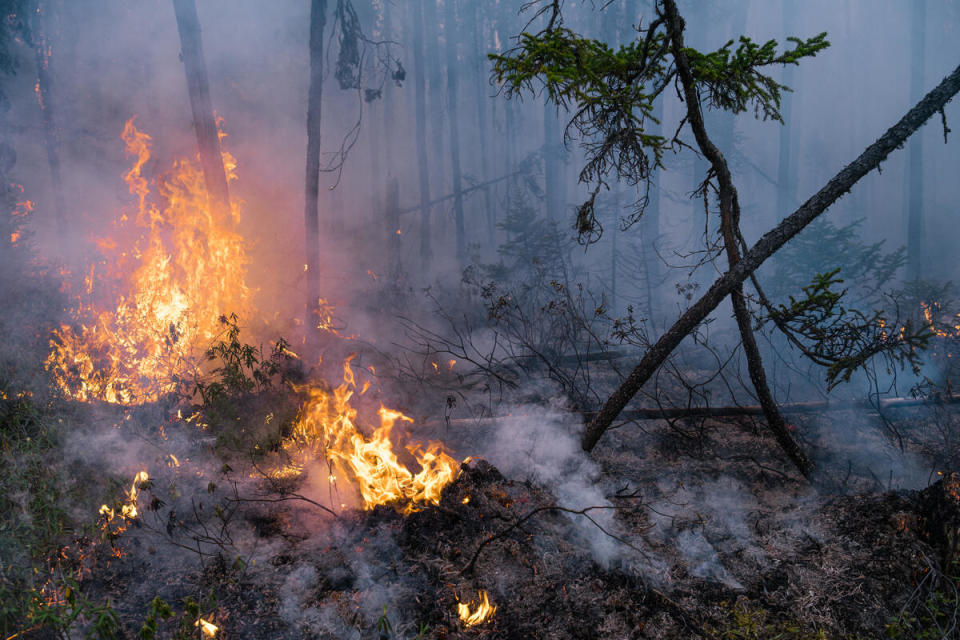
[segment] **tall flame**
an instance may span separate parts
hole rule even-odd
[[[249,309],[249,291],[245,284],[246,250],[242,237],[233,230],[240,216],[235,206],[227,213],[212,206],[200,168],[193,162],[181,158],[151,183],[142,173],[151,156],[152,137],[138,130],[130,119],[121,134],[128,154],[136,159],[124,177],[130,193],[136,197],[135,226],[139,236],[130,250],[114,255],[115,267],[100,275],[92,265],[87,277],[86,298],[80,298],[73,312],[77,325],[63,325],[55,331],[46,365],[62,392],[77,400],[99,399],[114,403],[128,404],[150,402],[175,389],[177,375],[182,375],[221,331],[220,315],[233,312],[245,318]],[[112,282],[110,303],[102,306],[93,301],[93,293]],[[98,243],[106,254],[128,244],[107,237]],[[227,153],[223,156],[231,178],[235,162]],[[116,226],[122,229],[129,221],[124,213]]]
[[[411,423],[412,419],[399,412],[381,406],[379,410],[380,426],[367,438],[356,427],[357,410],[350,402],[356,387],[355,377],[350,364],[352,356],[344,362],[344,382],[331,392],[319,386],[304,388],[307,400],[286,446],[289,452],[303,445],[318,447],[331,467],[331,481],[338,471],[357,485],[365,510],[377,505],[394,503],[403,505],[403,513],[408,514],[421,508],[424,503],[439,504],[441,490],[454,479],[459,468],[458,463],[444,451],[441,444],[432,442],[424,449],[417,445],[406,446],[407,450],[419,464],[420,470],[414,473],[398,459],[389,435],[397,421]]]

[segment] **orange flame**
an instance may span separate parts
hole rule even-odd
[[[349,403],[357,386],[350,363],[352,356],[344,362],[344,382],[331,392],[318,386],[306,387],[307,401],[286,445],[288,451],[303,445],[319,446],[333,472],[338,472],[356,485],[365,509],[384,504],[400,504],[405,515],[418,510],[423,503],[438,504],[442,489],[453,480],[459,468],[458,463],[444,451],[441,443],[431,442],[424,450],[419,444],[405,447],[421,467],[416,474],[399,460],[389,437],[396,422],[413,423],[413,419],[397,411],[381,406],[379,410],[380,426],[367,438],[356,427],[357,410]]]
[[[210,622],[200,617],[195,623],[194,626],[200,628],[201,631],[204,638],[215,638],[219,630],[217,626]]]
[[[475,610],[471,610],[471,604],[458,603],[458,615],[461,621],[468,627],[477,625],[489,620],[496,613],[496,606],[491,605],[486,591],[478,591],[478,602]]]
[[[114,509],[105,504],[100,506],[98,513],[105,518],[104,527],[114,522],[119,516],[121,523],[114,533],[119,533],[125,529],[125,521],[135,519],[140,515],[137,507],[139,495],[142,486],[150,480],[147,471],[141,470],[135,477],[130,490],[126,494],[126,501],[120,507],[119,513]]]
[[[244,241],[233,229],[239,212],[218,213],[208,197],[202,172],[195,163],[178,159],[170,170],[154,180],[154,190],[142,172],[150,158],[151,136],[136,129],[132,119],[126,123],[122,136],[128,154],[137,158],[123,178],[137,201],[135,224],[140,237],[133,243],[109,239],[100,242],[101,251],[113,246],[128,247],[117,259],[120,267],[109,304],[102,306],[93,301],[80,299],[73,313],[78,325],[64,325],[55,331],[46,365],[63,394],[78,400],[101,399],[111,403],[130,404],[154,401],[175,389],[175,377],[186,372],[221,331],[220,315],[233,312],[245,318],[249,311],[249,291],[244,283],[247,259]],[[102,273],[95,280],[92,268],[87,283],[88,297],[93,295],[96,283],[104,288],[111,284]],[[226,156],[228,175],[232,176],[232,159]]]

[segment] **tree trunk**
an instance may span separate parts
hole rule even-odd
[[[779,138],[777,184],[777,201],[772,223],[776,224],[784,214],[796,205],[796,181],[794,175],[795,169],[792,165],[792,132],[794,125],[792,113],[793,92],[787,91],[782,94],[781,101],[781,112],[784,122],[780,125]],[[796,4],[791,2],[784,2],[782,10],[784,33],[784,39],[790,36],[796,20]],[[795,91],[795,65],[785,65],[783,71],[783,83]]]
[[[618,241],[621,201],[621,193],[617,184],[612,197],[612,216],[610,233],[611,237],[610,270],[611,268],[610,285],[610,290],[611,294],[610,307],[611,316],[618,317],[617,296],[617,286],[618,264],[619,253],[618,250]]]
[[[704,122],[695,81],[683,48],[683,23],[672,0],[664,0],[665,15],[678,75],[683,91],[689,122],[699,147],[710,164],[718,182],[722,233],[729,268],[734,268],[741,260],[738,245],[741,235],[739,227],[740,211],[737,191],[724,155],[708,136]],[[743,293],[742,284],[737,284],[731,293],[733,309],[747,360],[749,374],[769,427],[781,446],[803,475],[808,476],[812,470],[812,463],[790,434],[782,417],[778,412],[775,401],[767,383],[761,355],[752,329],[752,318]],[[721,121],[725,128],[732,128],[732,118]]]
[[[676,321],[646,353],[624,382],[611,396],[585,430],[581,442],[584,449],[590,451],[613,421],[644,384],[691,331],[708,317],[710,313],[766,260],[849,190],[860,179],[878,166],[932,116],[944,107],[960,90],[960,66],[959,66],[895,124],[794,212],[767,233],[743,255],[742,259],[714,282],[707,292]]]
[[[423,35],[424,31],[422,8],[423,0],[412,0],[409,5],[413,31],[414,81],[416,133],[416,149],[419,178],[419,191],[421,207],[420,251],[421,265],[424,271],[428,268],[432,255],[431,246],[430,191],[426,136],[426,84]]]
[[[480,13],[481,2],[467,2],[471,8],[471,13],[473,40],[472,52],[474,68],[474,74],[475,100],[477,108],[478,128],[481,166],[481,181],[488,179],[491,173],[489,147],[487,143],[488,133],[487,105],[488,95],[484,88],[488,86],[486,75],[486,53],[488,49],[484,35],[484,23]],[[496,222],[491,191],[487,188],[484,192],[484,208],[488,239],[491,251],[494,244]]]
[[[385,208],[387,224],[386,228],[387,236],[386,241],[388,249],[388,262],[387,271],[389,282],[393,285],[397,285],[400,279],[401,269],[400,236],[396,231],[400,229],[399,194],[399,183],[395,177],[389,177],[387,182]]]
[[[923,191],[923,136],[914,136],[908,146],[907,193],[907,280],[914,280],[922,277],[925,272],[924,255],[924,213],[922,205]],[[925,62],[925,42],[926,0],[915,0],[910,5],[912,14],[911,45],[911,66],[910,99],[916,102],[922,93]]]
[[[434,177],[434,188],[441,193],[445,190],[446,182],[443,141],[445,113],[443,107],[443,98],[441,56],[439,37],[438,0],[415,0],[422,4],[422,36],[421,41],[424,48],[426,64],[423,72],[427,74],[429,115],[430,119],[429,138],[433,146],[432,160],[436,163]]]
[[[214,116],[202,45],[201,30],[194,0],[173,0],[179,34],[181,42],[181,52],[186,74],[188,92],[199,150],[200,162],[212,208],[220,215],[229,216],[230,212],[229,195],[220,147],[218,131]]]
[[[447,65],[448,120],[450,127],[450,149],[453,184],[455,225],[456,233],[456,251],[457,259],[461,267],[465,267],[467,262],[461,177],[460,146],[457,112],[457,55],[456,12],[453,0],[445,0],[444,26],[446,43]]]
[[[50,3],[37,3],[37,22],[33,30],[32,39],[36,57],[37,75],[36,94],[43,121],[45,147],[51,178],[51,188],[54,198],[54,211],[58,240],[62,249],[66,249],[66,244],[69,237],[60,156],[61,140],[55,116],[55,102],[52,89],[53,68],[47,36],[52,20]]]
[[[323,70],[323,39],[326,22],[327,0],[311,0],[309,45],[310,67],[307,114],[307,147],[305,169],[305,198],[304,219],[305,229],[306,309],[306,321],[305,328],[309,346],[315,347],[313,340],[316,336],[317,313],[319,306],[320,293],[319,236],[319,191]]]
[[[558,212],[559,192],[559,169],[558,155],[555,151],[557,122],[556,107],[544,96],[544,111],[543,118],[544,140],[543,149],[545,178],[544,182],[545,188],[545,210],[546,219],[552,221]]]

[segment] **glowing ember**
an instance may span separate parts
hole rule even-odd
[[[937,320],[934,314],[941,312],[941,307],[940,303],[936,302],[931,303],[921,302],[921,306],[926,324],[931,333],[938,337],[945,338],[955,338],[960,337],[960,313],[955,317],[951,318],[952,324]]]
[[[199,618],[194,626],[199,627],[202,633],[204,638],[215,638],[219,630],[217,626],[210,622],[201,618]]]
[[[491,605],[486,591],[478,591],[478,596],[479,600],[475,610],[471,611],[471,604],[458,603],[458,614],[461,621],[468,627],[477,625],[487,621],[496,613],[496,606]]]
[[[92,264],[86,278],[86,299],[80,298],[73,314],[78,324],[55,330],[46,364],[62,393],[77,400],[99,399],[114,403],[129,404],[150,402],[176,389],[177,377],[187,372],[222,329],[219,319],[224,312],[248,316],[248,290],[245,283],[246,251],[243,239],[234,231],[239,211],[221,212],[211,205],[200,168],[190,161],[180,160],[154,181],[154,193],[142,171],[150,157],[151,137],[137,130],[132,119],[127,122],[122,135],[128,154],[137,158],[124,178],[138,202],[133,224],[138,236],[134,242],[107,237],[98,243],[115,267],[100,274]],[[116,225],[119,233],[129,225],[129,216],[122,214]],[[105,289],[109,302],[102,306],[92,297]],[[223,154],[228,177],[232,178],[233,158]]]
[[[423,503],[438,504],[442,489],[453,480],[459,468],[458,462],[445,453],[441,444],[431,442],[425,450],[416,444],[405,447],[421,467],[416,474],[398,460],[389,436],[397,421],[411,423],[412,419],[399,412],[381,406],[378,412],[381,424],[368,438],[356,428],[357,410],[349,403],[357,385],[350,364],[351,357],[344,362],[344,382],[331,392],[318,386],[301,389],[308,396],[291,438],[285,443],[288,453],[304,445],[318,448],[330,466],[332,478],[338,473],[357,486],[365,509],[371,509],[377,505],[394,503],[403,505],[404,514],[418,510]]]

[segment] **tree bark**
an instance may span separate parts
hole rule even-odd
[[[450,149],[453,184],[455,225],[456,235],[456,251],[457,259],[462,268],[467,265],[466,246],[461,176],[459,126],[457,115],[457,52],[456,15],[454,0],[445,0],[445,8],[444,29],[446,38],[447,74],[448,118],[450,129]]]
[[[305,169],[305,200],[304,217],[305,231],[306,311],[305,328],[309,346],[315,347],[311,340],[315,337],[320,294],[319,235],[319,191],[323,70],[323,39],[326,22],[327,0],[311,0],[309,45],[310,67],[307,114],[307,145]]]
[[[200,162],[211,204],[220,215],[230,216],[229,193],[221,153],[218,130],[214,116],[204,55],[202,46],[201,29],[194,0],[173,0],[178,29],[181,42],[181,52],[186,74],[188,92],[199,150]]]
[[[766,260],[849,190],[857,181],[873,170],[930,118],[945,106],[960,90],[960,66],[959,66],[889,129],[794,212],[767,233],[745,253],[740,261],[715,281],[708,291],[675,322],[648,351],[620,387],[610,397],[596,416],[586,427],[581,442],[584,449],[590,451],[613,421],[644,384],[691,331],[708,317],[710,313]]]
[[[734,268],[741,260],[738,244],[741,233],[739,228],[740,210],[737,191],[725,158],[720,150],[707,135],[694,78],[684,51],[683,34],[683,23],[673,0],[664,0],[666,22],[678,75],[682,86],[689,122],[699,147],[710,164],[718,182],[722,233],[729,268]],[[812,463],[789,432],[768,386],[761,356],[752,327],[752,318],[744,296],[742,284],[737,284],[731,293],[732,304],[747,361],[749,374],[769,427],[781,447],[802,474],[808,477],[812,469]],[[732,122],[724,122],[725,126],[732,127]]]

